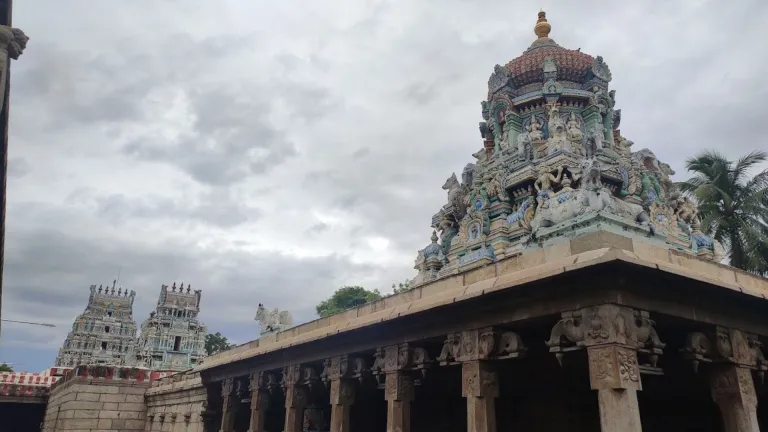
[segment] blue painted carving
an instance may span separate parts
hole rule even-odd
[[[489,258],[493,261],[496,261],[495,253],[492,247],[489,246],[470,252],[459,258],[458,263],[460,266],[472,263],[482,259]]]

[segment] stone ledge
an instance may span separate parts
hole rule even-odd
[[[565,240],[543,247],[532,247],[520,254],[481,268],[471,270],[459,275],[431,282],[404,293],[391,296],[330,317],[313,321],[209,357],[205,362],[191,371],[198,372],[221,365],[251,358],[262,354],[321,339],[332,335],[465,300],[492,292],[511,288],[564,273],[613,261],[625,262],[679,275],[762,299],[768,299],[768,279],[724,265],[656,245],[652,241],[620,235],[613,232],[597,231],[569,240]]]

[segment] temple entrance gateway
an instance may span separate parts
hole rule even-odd
[[[418,252],[410,290],[322,319],[288,329],[262,306],[258,317],[267,331],[257,340],[213,356],[194,369],[207,389],[208,430],[226,432],[372,431],[377,432],[492,432],[514,430],[633,432],[647,431],[758,432],[767,420],[765,375],[768,365],[762,350],[768,334],[768,280],[721,264],[723,246],[699,230],[698,209],[669,179],[675,172],[648,149],[637,149],[619,130],[621,114],[609,84],[613,76],[602,57],[563,48],[548,36],[552,28],[542,11],[534,29],[538,37],[524,53],[503,66],[497,64],[488,82],[488,98],[482,103],[481,148],[473,154],[475,161],[445,180],[446,202],[433,217],[431,242]]]

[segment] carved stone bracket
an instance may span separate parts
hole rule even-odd
[[[234,386],[234,379],[229,378],[222,381],[221,386],[221,394],[222,398],[226,401],[228,399],[233,396],[235,387]]]
[[[551,352],[555,353],[558,361],[562,365],[564,354],[567,352],[600,345],[616,345],[632,349],[647,357],[647,362],[639,367],[643,373],[661,373],[657,366],[658,358],[665,346],[660,340],[654,328],[655,323],[649,317],[648,312],[635,310],[625,307],[612,304],[606,304],[572,311],[564,312],[560,321],[553,327],[550,338],[546,343]]]
[[[293,387],[300,383],[301,379],[301,365],[290,365],[283,368],[282,380],[281,385],[284,389],[286,388]]]
[[[249,388],[250,386],[250,382],[242,379],[237,379],[235,382],[235,390],[234,394],[236,398],[241,401],[250,397],[250,392]]]
[[[746,333],[736,329],[732,329],[718,326],[713,332],[706,333],[702,332],[694,332],[687,335],[685,347],[680,350],[685,357],[691,361],[693,368],[697,372],[701,363],[730,363],[746,369],[756,371],[761,380],[764,381],[765,372],[768,368],[768,364],[762,351],[762,344],[757,335]]]
[[[270,387],[269,389],[270,377],[274,375],[266,372],[252,373],[251,375],[248,389],[251,393],[251,406],[260,409],[265,409],[269,405],[270,397]]]
[[[497,360],[517,358],[525,354],[527,350],[518,334],[510,331],[502,331],[489,326],[488,328],[469,330],[448,335],[445,341],[440,355],[437,359],[441,365],[449,365],[478,360]]]
[[[316,367],[311,365],[303,365],[301,372],[302,373],[301,380],[301,384],[306,385],[312,393],[322,386],[322,382],[321,378],[320,373]]]
[[[420,385],[422,380],[426,375],[427,371],[434,363],[426,349],[422,347],[417,347],[407,343],[402,344],[393,345],[378,349],[374,354],[374,363],[371,369],[371,373],[376,378],[380,388],[384,386],[383,379],[386,374],[390,374],[396,372],[418,372],[419,376],[414,378],[414,385]]]
[[[323,366],[323,370],[320,375],[321,379],[328,387],[332,380],[344,378],[349,379],[358,379],[361,383],[371,375],[371,370],[364,358],[360,357],[343,355],[331,358],[325,359]]]
[[[285,367],[283,370],[283,379],[281,384],[284,390],[285,396],[285,406],[289,408],[300,407],[306,406],[308,402],[308,394],[303,377],[303,371],[301,365],[291,365]]]

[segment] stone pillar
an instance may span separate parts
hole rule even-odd
[[[239,403],[236,399],[234,388],[234,381],[231,377],[222,382],[222,396],[223,400],[222,409],[222,417],[220,429],[220,432],[234,432],[234,424]]]
[[[452,365],[457,363],[462,365],[462,396],[467,399],[467,432],[495,432],[497,428],[495,409],[495,400],[499,394],[498,375],[494,364],[497,360],[518,358],[526,353],[526,349],[519,335],[510,331],[504,331],[491,327],[467,330],[447,336],[440,355],[437,359],[441,365]]]
[[[270,396],[266,386],[266,382],[265,373],[261,373],[251,374],[249,389],[251,393],[251,411],[250,422],[248,432],[264,432],[264,427],[266,414],[270,401]]]
[[[521,118],[518,113],[514,112],[511,108],[506,112],[505,120],[508,130],[507,138],[508,142],[508,148],[512,148],[517,147],[517,141],[522,129],[522,125]]]
[[[335,379],[331,381],[330,399],[331,405],[331,419],[330,432],[350,432],[350,416],[351,408],[355,398],[355,382],[348,379]]]
[[[639,408],[636,391],[641,390],[641,384],[637,361],[637,354],[636,350],[621,346],[612,344],[588,347],[588,356],[591,388],[597,391],[601,428],[602,432],[642,432]]]
[[[414,399],[414,384],[412,378],[406,372],[400,371],[386,372],[385,379],[385,399],[387,402],[387,432],[410,432],[411,416],[411,403]]]
[[[641,422],[636,392],[642,389],[637,357],[639,349],[649,357],[652,368],[665,345],[660,341],[647,312],[639,311],[613,304],[605,304],[562,313],[562,318],[553,329],[548,344],[551,352],[555,352],[558,360],[562,365],[565,352],[587,348],[591,389],[597,391],[602,432],[641,432]]]
[[[710,375],[710,386],[713,399],[719,407],[724,420],[725,432],[760,432],[757,417],[757,400],[751,370],[737,365],[717,365]]]
[[[285,417],[284,432],[301,432],[303,425],[304,410],[308,401],[308,392],[306,387],[300,383],[301,373],[301,369],[299,365],[294,365],[284,368],[283,375],[283,384],[285,395],[285,409],[286,407]]]
[[[494,365],[486,361],[477,360],[468,362],[462,363],[462,392],[467,401],[467,432],[496,432],[495,398],[499,395],[498,377]]]
[[[301,432],[303,425],[303,416],[304,410],[307,404],[307,388],[296,386],[286,392],[285,408],[286,407],[284,432]]]

